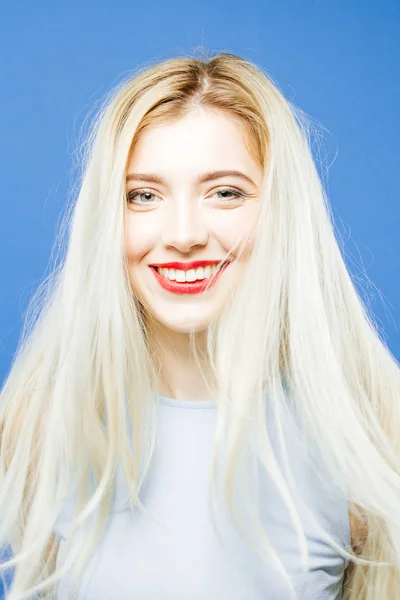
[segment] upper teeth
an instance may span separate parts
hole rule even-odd
[[[216,273],[219,268],[215,265],[211,265],[213,266],[199,267],[195,269],[190,269],[185,271],[176,269],[168,268],[163,268],[157,267],[158,272],[165,277],[171,280],[179,282],[193,282],[197,280],[201,280],[212,277]]]

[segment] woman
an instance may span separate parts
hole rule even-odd
[[[88,140],[81,185],[72,216],[65,258],[49,280],[37,320],[33,319],[2,390],[0,515],[3,526],[0,542],[11,542],[17,564],[9,600],[40,594],[47,598],[107,598],[151,600],[190,598],[270,599],[285,598],[368,600],[399,598],[400,513],[399,418],[400,373],[396,361],[380,339],[354,287],[336,241],[325,194],[313,161],[307,120],[283,95],[260,68],[230,53],[206,58],[175,58],[147,68],[119,86],[102,107]]]

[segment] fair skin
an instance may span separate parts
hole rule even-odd
[[[127,175],[155,173],[162,179],[162,183],[147,179],[129,178],[126,185],[127,200],[125,224],[125,239],[131,282],[134,292],[146,310],[150,343],[161,365],[161,394],[178,399],[193,400],[210,398],[210,394],[198,368],[189,353],[189,332],[195,330],[201,349],[208,326],[218,318],[242,276],[247,262],[248,252],[240,259],[233,254],[233,259],[213,286],[203,293],[175,293],[164,289],[155,276],[152,264],[175,262],[185,263],[198,260],[221,261],[237,242],[247,236],[254,228],[260,208],[259,190],[262,179],[262,169],[247,147],[244,126],[238,119],[220,111],[199,108],[179,120],[171,123],[154,126],[144,131],[134,148],[127,165]],[[198,182],[199,178],[209,171],[237,170],[252,181],[232,175],[224,175],[212,180]],[[245,194],[245,197],[234,197],[236,192]],[[203,363],[204,368],[207,374],[207,364]]]

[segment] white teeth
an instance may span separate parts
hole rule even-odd
[[[199,280],[203,280],[205,277],[204,268],[202,267],[198,267],[196,270],[196,278]]]
[[[190,282],[194,282],[197,278],[196,275],[196,271],[195,269],[191,269],[186,272],[186,281]]]
[[[157,268],[158,272],[163,276],[170,280],[180,282],[180,283],[187,282],[193,282],[197,280],[201,280],[212,277],[216,273],[219,268],[215,265],[211,266],[199,267],[196,269],[190,269],[186,271],[176,269],[162,268]]]
[[[176,270],[175,273],[175,280],[178,282],[185,282],[186,280],[185,272],[182,270]]]
[[[219,270],[217,266],[218,265],[212,265],[214,266],[210,266],[211,273],[211,277],[212,276]]]

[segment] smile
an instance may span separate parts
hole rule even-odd
[[[168,291],[178,294],[195,294],[205,291],[214,285],[230,263],[226,261],[220,268],[215,264],[186,269],[167,268],[163,267],[151,266],[154,275],[161,286]]]

